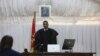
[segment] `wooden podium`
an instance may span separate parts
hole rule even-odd
[[[94,56],[92,55],[97,53],[90,53],[78,52],[69,53],[67,52],[36,52],[34,53],[30,53],[29,56]]]

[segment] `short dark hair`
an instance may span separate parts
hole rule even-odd
[[[43,23],[46,22],[48,23],[49,22],[45,20],[44,22],[43,20]]]
[[[3,36],[2,40],[1,38],[0,48],[12,48],[13,43],[13,39],[12,36],[8,35],[4,35],[6,36]]]

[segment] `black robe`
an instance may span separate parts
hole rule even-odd
[[[47,45],[50,44],[57,44],[57,40],[56,36],[59,34],[53,29],[48,28],[48,30],[44,31],[44,29],[39,29],[41,30],[37,31],[35,39],[35,48],[34,46],[35,50],[42,52],[47,52]]]

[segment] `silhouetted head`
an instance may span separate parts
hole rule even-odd
[[[43,26],[46,30],[47,29],[49,24],[48,25],[48,21],[43,21]]]
[[[1,38],[0,48],[12,48],[13,43],[13,39],[12,36],[6,35],[4,36],[3,36],[2,40]]]
[[[25,47],[24,52],[28,52],[28,51]]]

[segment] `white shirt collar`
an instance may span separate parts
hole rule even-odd
[[[48,30],[48,28],[46,29],[44,29],[44,31]]]

